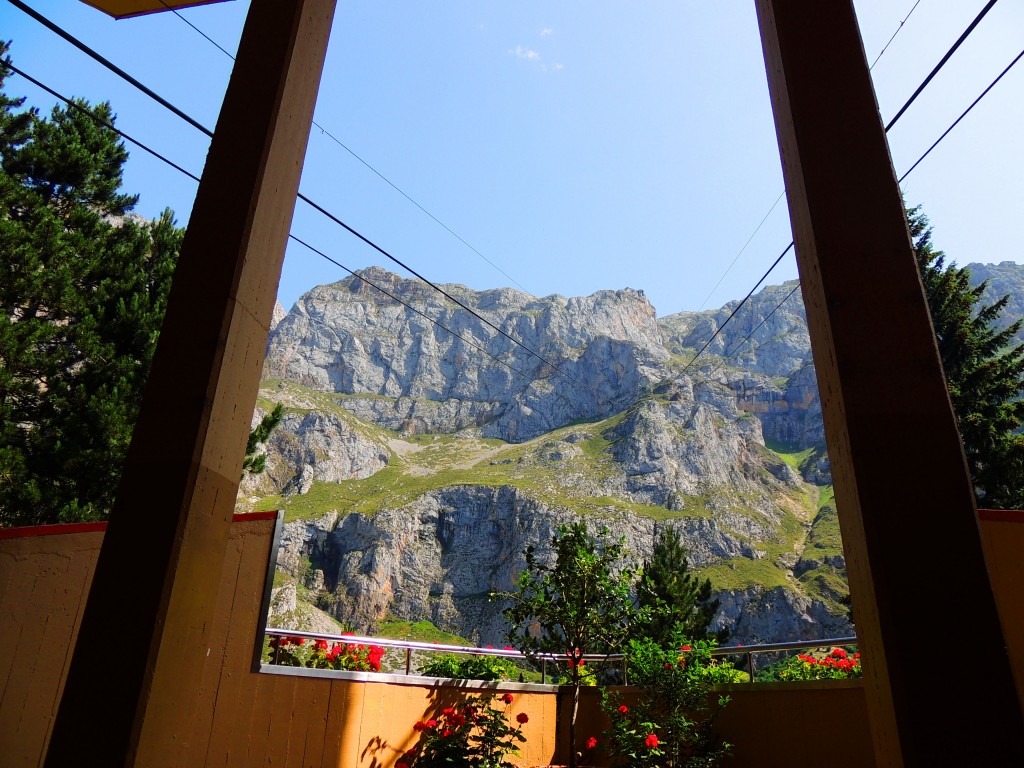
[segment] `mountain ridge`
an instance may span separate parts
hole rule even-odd
[[[547,359],[541,361],[477,318],[418,284],[375,268],[305,294],[271,332],[259,413],[282,401],[286,418],[268,444],[268,474],[244,481],[241,508],[284,507],[288,522],[280,562],[287,612],[295,621],[339,620],[357,631],[369,631],[392,619],[430,621],[443,630],[493,645],[503,634],[500,605],[482,604],[480,594],[509,589],[529,544],[544,556],[557,524],[584,517],[625,537],[638,560],[649,557],[657,531],[665,524],[680,529],[693,567],[711,579],[722,605],[714,621],[744,643],[840,635],[851,630],[845,608],[845,570],[805,318],[794,281],[756,293],[694,365],[686,364],[735,307],[658,317],[641,290],[601,291],[587,298],[535,297],[509,288],[477,292],[460,285],[444,289]],[[372,281],[459,334],[461,340],[373,289]],[[524,371],[515,376],[466,339]]]

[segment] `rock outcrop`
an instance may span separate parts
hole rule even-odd
[[[639,562],[648,557],[660,526],[679,529],[692,567],[711,579],[721,604],[714,622],[744,644],[850,634],[845,568],[806,320],[795,281],[754,294],[694,365],[689,361],[737,306],[658,318],[640,290],[602,291],[584,298],[535,297],[509,288],[478,292],[459,285],[442,286],[452,299],[375,267],[305,294],[284,318],[274,317],[260,408],[283,402],[287,415],[267,446],[267,472],[243,483],[242,507],[269,496],[289,513],[277,565],[286,583],[275,592],[275,616],[317,627],[332,619],[357,632],[371,632],[387,619],[429,620],[438,627],[484,644],[502,641],[502,605],[487,596],[511,588],[529,545],[544,556],[559,525],[581,518],[623,537]],[[990,278],[990,291],[1001,295],[1024,280],[1024,267],[970,265],[976,279]]]

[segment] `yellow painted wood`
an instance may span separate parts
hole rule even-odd
[[[152,13],[165,12],[171,10],[222,2],[227,0],[81,0],[87,4],[116,18],[125,18]]]

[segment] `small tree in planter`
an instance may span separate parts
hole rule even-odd
[[[629,679],[631,684],[643,688],[643,694],[634,705],[626,707],[619,693],[605,688],[602,705],[611,722],[606,747],[616,766],[642,767],[711,768],[731,753],[731,745],[716,737],[713,727],[717,715],[729,701],[729,696],[712,694],[712,687],[717,684],[736,681],[736,671],[730,663],[716,661],[710,654],[716,644],[714,640],[687,641],[680,624],[666,647],[649,638],[633,639],[628,644]],[[595,747],[600,740],[593,737],[590,742]]]
[[[532,546],[525,551],[526,567],[520,575],[514,591],[493,596],[512,600],[512,605],[503,612],[509,623],[508,642],[534,660],[541,654],[566,654],[569,671],[569,681],[573,689],[573,702],[569,730],[571,768],[577,766],[576,727],[580,690],[585,678],[583,653],[614,653],[626,639],[628,627],[637,614],[629,591],[635,574],[623,564],[626,553],[623,539],[613,541],[605,527],[592,537],[585,523],[581,521],[567,526],[560,526],[551,543],[556,555],[553,566],[540,562]]]

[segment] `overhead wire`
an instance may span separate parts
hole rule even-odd
[[[989,92],[1024,56],[1024,49],[1017,55],[984,90],[939,137],[897,181],[901,184],[907,177],[945,138]],[[723,353],[723,357],[727,358],[735,354],[739,347],[748,340],[790,297],[799,287],[799,281],[797,285],[756,328],[731,351]],[[736,313],[738,306],[726,321],[719,328],[709,341],[694,357],[690,364],[706,349],[726,324]],[[762,278],[758,285],[767,277],[767,273]],[[779,260],[769,269],[770,273]],[[689,368],[688,363],[683,372]],[[791,242],[790,247],[794,247]]]
[[[893,119],[885,127],[884,132],[888,133],[953,54],[974,30],[997,0],[990,0],[940,60],[921,84],[904,104]],[[1024,54],[1023,50],[964,112],[914,164],[899,178],[898,183],[902,182],[911,171],[925,158],[1017,62]],[[681,372],[687,371],[696,360],[710,345],[737,313],[754,292],[781,261],[781,255],[769,268],[754,287],[688,363]],[[792,240],[783,255],[796,244]]]
[[[551,368],[555,372],[573,381],[590,392],[599,404],[605,401],[595,389],[510,334],[492,322],[365,236],[304,194],[299,191],[297,198],[313,208],[381,254],[413,275],[452,302],[465,310],[489,327]],[[213,132],[180,109],[153,91],[90,47],[19,0],[7,0],[11,3],[117,75],[209,137],[213,138]]]
[[[374,282],[364,275],[357,273],[329,255],[293,234],[289,232],[289,238],[326,260],[366,283],[392,300],[427,320],[448,333],[453,337],[478,350],[509,370],[535,383],[546,380],[542,377],[535,377],[506,362],[473,340],[459,334],[440,321],[428,315]],[[81,113],[196,182],[200,182],[200,177],[138,139],[130,135],[110,122],[38,80],[10,62],[0,59],[0,67],[8,70],[30,82],[64,103],[69,107]],[[573,404],[555,388],[552,392],[567,404]]]
[[[728,275],[750,243],[765,223],[787,192],[783,190],[743,245],[701,304],[697,311],[702,311],[723,281]],[[870,72],[898,35],[922,0],[916,0],[913,6],[869,67]]]
[[[955,52],[974,30],[980,22],[996,3],[998,0],[990,0],[940,60],[897,113],[885,127],[886,132],[893,127],[931,81]]]
[[[881,50],[870,66],[868,71],[872,70],[895,39],[899,34],[905,24],[921,2],[921,0],[917,0],[904,19],[900,21],[899,25],[890,38]]]
[[[597,392],[576,377],[568,373],[482,316],[373,242],[300,192],[298,198],[312,207],[401,267],[409,272],[487,325],[549,366],[555,371],[577,382],[601,400]],[[153,99],[201,131],[212,137],[212,132],[89,47],[29,7],[19,0],[7,0]],[[974,29],[997,0],[990,1],[943,57],[885,128],[888,132]],[[710,345],[795,244],[791,241],[756,284],[683,369],[684,373]],[[1017,62],[1024,54],[1023,50],[921,157],[898,181],[903,180],[949,133]]]
[[[526,293],[531,293],[528,289],[442,221],[342,141],[314,119],[311,124],[318,129],[324,136],[330,139],[373,173],[423,213],[484,261]],[[170,6],[163,0],[158,0],[169,10],[182,21],[229,58],[232,62],[236,60],[233,55],[175,9]]]

